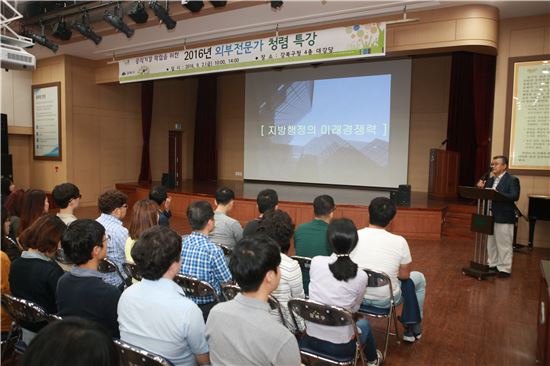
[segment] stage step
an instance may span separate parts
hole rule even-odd
[[[474,234],[470,230],[471,214],[476,212],[476,206],[470,205],[451,204],[447,207],[442,235],[445,237],[462,238],[474,239]]]

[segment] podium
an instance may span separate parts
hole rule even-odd
[[[474,256],[469,267],[462,268],[463,274],[471,276],[481,281],[497,274],[497,272],[490,271],[487,262],[487,236],[493,234],[493,218],[491,212],[491,206],[492,202],[502,202],[510,200],[498,192],[492,189],[462,186],[458,186],[459,195],[464,198],[477,200],[477,212],[473,214],[471,219],[470,230],[475,233],[475,239]]]
[[[428,193],[430,198],[435,199],[456,199],[457,195],[457,190],[459,179],[459,169],[460,155],[458,152],[439,149],[431,149],[429,159],[429,182]]]

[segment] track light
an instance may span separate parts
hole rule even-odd
[[[54,43],[43,35],[39,35],[31,32],[26,31],[22,34],[25,36],[31,38],[34,42],[46,47],[55,53],[57,52],[59,47],[58,45]]]
[[[94,32],[93,31],[89,24],[88,19],[88,14],[86,10],[85,10],[84,14],[83,14],[81,22],[75,21],[73,21],[72,26],[80,33],[85,37],[93,41],[96,45],[100,43],[102,39],[102,37]]]
[[[204,7],[204,3],[203,1],[187,0],[182,0],[181,2],[183,6],[184,6],[189,10],[192,12],[198,12]]]
[[[224,7],[227,3],[227,1],[210,1],[211,4],[215,7]]]
[[[271,8],[275,9],[279,9],[283,5],[283,1],[272,1],[270,2],[271,4]]]
[[[148,14],[145,8],[145,6],[142,1],[138,1],[133,4],[130,7],[128,12],[128,16],[136,23],[140,24],[142,23],[146,23],[148,19]]]
[[[103,17],[104,20],[118,30],[123,33],[129,38],[134,35],[134,30],[128,27],[128,25],[123,21],[122,17],[122,13],[119,5],[117,5],[114,10],[114,13],[110,13],[106,10]]]
[[[66,41],[70,39],[72,35],[72,32],[66,22],[62,19],[60,21],[54,24],[53,31],[52,35],[56,38]]]
[[[167,29],[173,29],[176,25],[176,21],[171,18],[168,13],[168,10],[163,7],[159,5],[157,1],[151,1],[150,3],[150,7],[151,7],[154,13],[159,19],[160,21],[164,23]]]

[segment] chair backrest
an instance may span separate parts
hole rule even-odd
[[[321,325],[332,326],[339,326],[354,325],[353,314],[347,310],[339,307],[322,304],[311,300],[301,299],[289,299],[288,304],[289,310],[296,325],[296,316],[299,316],[305,320]]]
[[[136,280],[137,281],[141,281],[142,277],[138,270],[136,265],[133,263],[123,263],[122,265],[124,270],[128,276]]]
[[[291,258],[295,260],[299,263],[300,267],[302,270],[302,272],[307,271],[309,271],[311,266],[311,258],[302,256],[292,256]]]
[[[124,277],[121,272],[117,265],[111,260],[107,258],[104,258],[103,260],[99,262],[98,269],[99,272],[104,273],[111,273],[115,272],[121,279],[124,285],[124,287],[127,287],[131,285],[131,279]]]
[[[232,300],[237,294],[241,292],[241,288],[237,285],[225,283],[221,283],[221,291],[226,301]]]
[[[26,323],[32,323],[49,322],[62,319],[56,315],[49,314],[40,306],[31,301],[23,299],[4,293],[1,296],[1,303],[7,312],[15,322],[21,324],[21,322]]]
[[[125,366],[173,366],[173,364],[162,356],[155,354],[117,339],[113,340],[118,351],[120,356],[120,365]]]
[[[215,302],[219,302],[219,297],[214,289],[209,283],[187,275],[177,274],[174,280],[184,291],[187,295],[192,296],[198,297],[209,296],[209,295],[214,297]]]
[[[384,272],[370,269],[364,269],[368,276],[368,280],[367,287],[382,287],[387,285],[389,289],[389,297],[391,302],[394,303],[393,293],[393,289],[390,277]]]
[[[221,248],[224,254],[224,256],[231,256],[233,251],[232,250],[232,249],[225,245],[220,243],[215,243],[217,246]]]

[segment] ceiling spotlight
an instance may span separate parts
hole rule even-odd
[[[144,2],[138,1],[133,4],[130,7],[128,12],[128,16],[136,23],[140,24],[142,23],[146,23],[148,19],[148,14],[145,8]]]
[[[59,47],[58,45],[54,43],[43,35],[39,35],[31,32],[25,31],[23,35],[32,39],[33,41],[34,42],[46,47],[55,53],[56,52],[57,52]]]
[[[203,1],[199,1],[191,0],[193,1],[187,0],[182,0],[181,2],[183,6],[184,6],[189,10],[192,12],[198,12],[204,7],[204,3]]]
[[[96,45],[100,43],[102,39],[102,37],[94,32],[93,31],[89,24],[87,11],[85,10],[83,15],[82,18],[81,22],[75,21],[73,21],[72,26],[80,33],[85,37],[93,41]]]
[[[164,23],[167,29],[173,29],[176,25],[176,21],[171,18],[168,13],[168,10],[163,7],[159,5],[157,1],[150,1],[150,6],[153,10],[154,14],[158,17],[161,22]]]
[[[227,3],[227,1],[210,1],[211,4],[215,7],[224,7]]]
[[[271,5],[271,8],[276,9],[278,9],[282,7],[283,3],[283,1],[270,1]]]
[[[123,21],[122,17],[122,13],[119,5],[117,5],[114,10],[114,13],[110,13],[106,10],[103,17],[104,20],[118,30],[123,33],[129,38],[134,34],[134,30],[128,27],[128,25]]]
[[[61,40],[66,41],[70,39],[72,35],[72,32],[69,27],[67,23],[62,19],[60,21],[54,24],[53,31],[52,35],[57,38]]]

